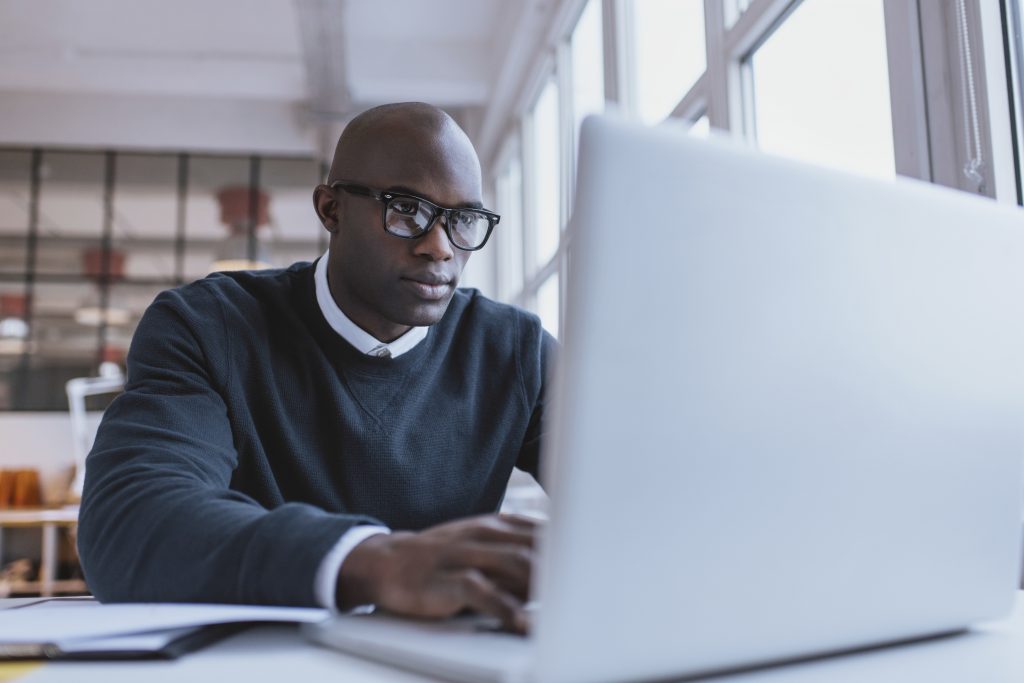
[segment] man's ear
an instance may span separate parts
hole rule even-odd
[[[338,203],[332,190],[324,184],[320,184],[314,189],[313,198],[314,208],[323,225],[327,231],[333,234],[337,232],[339,226],[338,215]]]

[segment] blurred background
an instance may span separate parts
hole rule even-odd
[[[336,138],[353,115],[375,104],[420,99],[443,107],[467,130],[482,159],[487,205],[503,215],[490,244],[470,260],[463,284],[537,312],[557,337],[563,317],[562,294],[574,240],[585,230],[570,228],[579,123],[586,114],[610,110],[649,124],[684,126],[694,135],[727,134],[769,152],[883,178],[901,174],[1018,204],[1021,200],[1021,0],[214,0],[0,0],[0,468],[39,475],[19,499],[0,482],[0,507],[60,507],[100,412],[114,396],[136,323],[155,294],[217,270],[288,265],[320,256],[327,238],[311,207],[312,188],[324,178]],[[623,229],[624,259],[643,255],[643,215]],[[23,551],[0,545],[0,565]],[[623,197],[639,206],[674,198]],[[28,573],[45,574],[37,557]]]

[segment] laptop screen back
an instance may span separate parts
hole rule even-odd
[[[583,125],[575,212],[570,226],[567,314],[556,401],[555,434],[545,459],[553,512],[538,586],[543,609],[536,627],[541,679],[611,680],[666,676],[783,659],[947,631],[1009,611],[1016,583],[1020,536],[1020,456],[1024,438],[1024,226],[1019,210],[912,181],[884,183],[769,157],[720,141],[693,140],[676,128],[649,129],[595,116]]]

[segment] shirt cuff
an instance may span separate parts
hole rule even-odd
[[[336,594],[337,580],[342,564],[352,550],[369,537],[380,534],[390,534],[390,528],[377,525],[358,525],[345,532],[322,560],[315,575],[314,593],[319,605],[334,612],[339,612],[336,603]],[[354,608],[353,612],[370,610],[373,606],[363,606]]]

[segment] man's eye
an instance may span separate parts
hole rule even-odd
[[[401,214],[411,216],[417,214],[419,207],[418,202],[407,200],[397,199],[393,201],[391,206],[393,210]]]
[[[459,229],[482,229],[487,225],[487,220],[485,216],[477,212],[469,211],[463,211],[461,212],[455,212],[453,216],[453,224]]]

